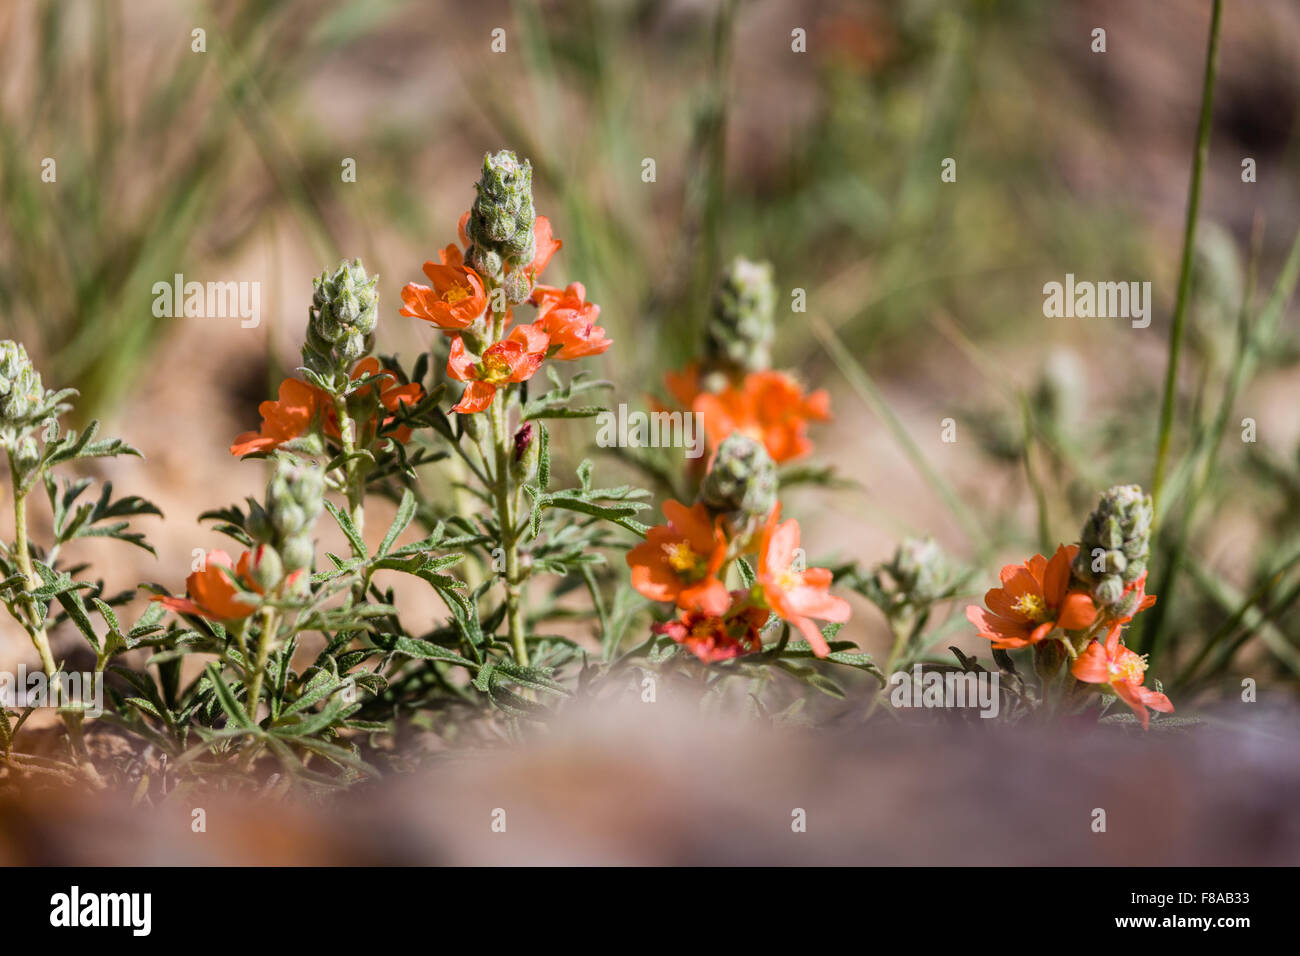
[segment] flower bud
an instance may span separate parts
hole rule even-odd
[[[1073,574],[1091,587],[1093,599],[1100,605],[1113,608],[1123,597],[1125,586],[1134,583],[1146,571],[1153,512],[1152,499],[1137,485],[1113,486],[1102,495],[1097,507],[1086,521],[1081,532],[1078,552],[1073,563]]]
[[[261,544],[253,550],[250,563],[250,571],[253,580],[262,592],[269,592],[278,585],[283,575],[283,564],[279,555],[273,547],[265,544]]]
[[[775,291],[770,263],[755,263],[738,256],[724,271],[713,301],[710,319],[706,329],[705,352],[707,365],[751,371],[766,370],[771,364],[770,350],[774,334]]]
[[[522,425],[514,435],[514,452],[511,462],[511,475],[517,483],[522,484],[531,480],[536,475],[540,458],[540,442],[536,437],[532,423],[528,422]]]
[[[366,354],[377,323],[377,276],[368,276],[360,260],[343,261],[333,274],[326,272],[313,281],[314,290],[303,351],[306,366],[323,375],[335,372],[347,373],[355,363]]]
[[[949,566],[943,551],[934,539],[909,537],[900,543],[889,561],[880,566],[893,579],[899,594],[915,605],[929,604],[941,597],[947,588],[949,576]]]
[[[520,161],[512,151],[504,150],[485,156],[482,175],[476,186],[476,198],[465,230],[472,244],[467,255],[467,263],[481,275],[493,282],[502,282],[505,266],[520,267],[530,264],[535,254],[534,225],[535,216],[531,184],[531,164],[526,160]],[[516,298],[508,291],[512,302],[522,302],[528,294]]]
[[[282,460],[268,486],[266,508],[276,543],[282,543],[311,529],[323,506],[324,484],[323,472],[316,468],[298,466]]]
[[[29,423],[42,409],[46,393],[39,374],[35,369],[22,345],[11,340],[0,341],[0,428],[12,434],[20,427]]]
[[[739,432],[733,432],[719,445],[712,466],[702,482],[699,499],[711,512],[723,515],[733,534],[745,535],[751,532],[769,515],[777,500],[777,481],[775,465],[761,443]]]
[[[15,464],[21,474],[29,472],[37,466],[41,458],[41,453],[35,439],[32,435],[27,435],[20,438],[14,457]]]
[[[314,558],[314,544],[309,533],[303,533],[284,540],[282,547],[284,568],[288,571],[292,572],[310,568]]]

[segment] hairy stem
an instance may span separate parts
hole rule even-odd
[[[256,723],[262,685],[271,646],[278,628],[278,611],[272,607],[265,607],[263,611],[263,624],[257,647],[256,657],[251,675],[249,677],[247,701],[250,718]]]
[[[528,665],[528,654],[521,608],[518,537],[515,514],[515,495],[510,474],[511,438],[507,425],[505,408],[507,397],[503,389],[491,406],[493,443],[495,448],[494,493],[504,559],[504,570],[508,632],[515,659],[522,665]]]
[[[346,458],[345,469],[345,489],[348,501],[349,515],[359,534],[364,533],[364,493],[365,473],[360,459],[356,457],[356,424],[348,412],[346,396],[335,395],[334,402],[343,451]]]

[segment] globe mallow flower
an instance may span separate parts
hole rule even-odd
[[[548,335],[532,326],[518,326],[507,338],[490,345],[477,360],[468,350],[462,336],[453,341],[447,364],[447,374],[456,380],[468,383],[460,401],[451,410],[463,414],[478,413],[490,407],[497,389],[506,385],[521,382],[531,377],[537,370],[545,356],[548,345]]]
[[[657,634],[666,635],[705,663],[712,663],[759,651],[762,646],[760,632],[770,616],[768,611],[747,601],[744,591],[732,593],[736,603],[723,615],[709,615],[699,611],[685,611],[676,619],[652,625],[652,631]]]
[[[254,552],[244,551],[236,565],[225,551],[216,549],[207,552],[202,569],[192,572],[186,579],[187,598],[172,596],[157,596],[152,599],[173,612],[193,615],[224,622],[242,620],[257,609],[239,597],[239,591],[231,579],[230,572],[245,590],[261,593],[253,565]]]
[[[760,605],[770,609],[779,617],[796,627],[803,635],[818,658],[828,656],[830,649],[814,619],[837,623],[848,622],[852,610],[846,601],[829,593],[832,576],[827,568],[802,568],[803,553],[800,547],[800,527],[794,519],[778,522],[781,508],[778,503],[769,515],[760,540],[755,584],[752,590]]]
[[[995,649],[1013,649],[1039,643],[1055,629],[1078,630],[1091,626],[1096,618],[1097,610],[1087,592],[1071,588],[1071,564],[1079,548],[1073,545],[1061,545],[1050,560],[1037,554],[1021,565],[1005,565],[1000,572],[1002,586],[985,592],[986,609],[973,604],[966,609],[966,616],[984,638],[991,640]]]
[[[626,556],[634,589],[651,600],[673,602],[681,609],[715,617],[724,614],[730,603],[730,597],[718,574],[727,558],[727,541],[719,518],[714,518],[701,503],[689,507],[670,499],[663,504],[663,511],[668,523],[648,529],[645,541],[631,549]]]
[[[614,343],[606,337],[606,331],[596,324],[600,311],[600,305],[586,301],[583,283],[575,282],[563,289],[540,285],[535,288],[529,301],[538,307],[538,315],[533,324],[547,334],[552,347],[560,346],[551,357],[561,360],[571,360],[604,353]]]
[[[1175,708],[1165,694],[1143,686],[1147,664],[1145,658],[1119,643],[1121,625],[1116,624],[1109,631],[1105,641],[1093,640],[1071,665],[1071,674],[1083,683],[1106,684],[1132,709],[1146,730],[1149,726],[1149,709],[1171,714]]]

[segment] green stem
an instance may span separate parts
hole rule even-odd
[[[508,399],[507,390],[502,389],[491,406],[493,442],[495,448],[494,493],[505,563],[504,573],[509,640],[517,663],[528,665],[528,657],[520,597],[520,574],[518,552],[518,536],[515,516],[514,495],[510,473],[511,439],[507,426],[505,408]]]
[[[10,454],[11,481],[14,495],[15,544],[16,559],[21,572],[25,577],[28,590],[38,588],[42,583],[32,564],[29,549],[26,505],[27,491],[23,489],[18,470]],[[42,666],[52,687],[57,678],[59,668],[54,659],[45,626],[37,612],[36,604],[29,594],[24,594],[21,602],[28,620],[22,622],[39,654]],[[69,740],[73,756],[83,774],[94,787],[103,788],[103,782],[90,759],[84,743],[82,714],[64,710],[61,715],[69,734]]]
[[[1027,481],[1035,497],[1039,545],[1044,554],[1050,554],[1053,543],[1051,536],[1047,494],[1038,472],[1033,463],[1033,449],[1036,432],[1033,426],[1033,414],[1026,396],[1022,392],[1020,399],[1023,429],[1023,462]]]
[[[248,692],[246,700],[250,718],[256,723],[262,685],[271,646],[278,627],[278,614],[275,608],[268,606],[263,609],[263,627],[259,636],[256,657],[251,675],[249,675]]]
[[[346,397],[342,395],[335,395],[334,402],[343,451],[346,458],[345,469],[345,489],[348,501],[349,514],[359,534],[364,533],[364,489],[365,473],[360,459],[355,456],[356,448],[355,440],[356,426],[348,411]]]
[[[1212,10],[1198,130],[1190,185],[1179,281],[1170,335],[1167,366],[1163,394],[1157,452],[1152,487],[1157,516],[1160,512],[1160,495],[1164,480],[1171,437],[1178,372],[1178,362],[1183,336],[1187,306],[1190,296],[1202,178],[1208,151],[1222,6],[1221,0],[1214,0]]]
[[[29,551],[26,510],[26,493],[21,491],[17,471],[11,462],[11,473],[14,491],[15,548],[18,565],[27,582],[27,589],[39,588],[41,582],[33,568]],[[52,681],[59,670],[54,660],[45,627],[39,620],[34,603],[30,597],[25,595],[23,602],[27,615],[26,627],[37,650],[44,670]]]

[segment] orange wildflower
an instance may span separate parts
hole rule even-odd
[[[670,636],[676,642],[684,646],[700,660],[709,664],[761,650],[761,629],[769,617],[768,610],[752,604],[743,603],[736,605],[723,616],[712,616],[699,611],[686,611],[677,619],[651,626],[653,632]],[[737,592],[743,598],[744,592]]]
[[[423,270],[433,287],[409,282],[400,293],[404,304],[398,313],[404,316],[419,318],[429,322],[446,333],[452,333],[471,325],[487,308],[487,297],[483,281],[474,270],[464,265],[461,250],[452,244],[440,252],[441,262],[425,261]]]
[[[1014,649],[1038,643],[1054,629],[1075,630],[1089,627],[1095,620],[1097,611],[1090,596],[1084,591],[1069,589],[1071,578],[1070,565],[1079,548],[1075,545],[1060,545],[1050,561],[1036,554],[1024,564],[1003,566],[1000,575],[1002,587],[986,591],[985,600],[988,610],[975,605],[967,606],[967,619],[978,628],[980,636],[992,640],[994,649]]]
[[[179,613],[195,615],[218,621],[235,621],[246,617],[256,609],[238,598],[236,588],[223,569],[229,570],[233,567],[231,557],[221,549],[207,552],[203,569],[192,573],[187,577],[186,586],[189,597],[159,596],[153,598],[169,610]],[[245,550],[234,570],[235,576],[246,590],[261,592],[253,582],[250,572],[251,552]]]
[[[260,431],[240,433],[230,449],[232,455],[241,456],[260,451],[270,451],[309,432],[323,406],[324,393],[310,384],[291,378],[280,383],[277,399],[262,402],[258,407],[263,420]]]
[[[692,362],[679,372],[670,371],[665,374],[664,379],[665,386],[670,394],[682,408],[694,410],[694,404],[701,392],[699,363]]]
[[[510,336],[488,347],[477,363],[465,347],[463,339],[458,336],[453,342],[447,365],[447,374],[456,380],[469,383],[462,398],[451,410],[460,413],[477,413],[489,407],[498,388],[508,384],[524,381],[534,374],[545,356],[548,340],[546,334],[533,326],[520,326],[511,332]]]
[[[530,278],[534,284],[553,256],[562,247],[562,241],[554,238],[551,225],[548,218],[544,216],[535,216],[534,229],[535,253],[534,258],[527,268]]]
[[[262,402],[258,408],[264,420],[259,432],[247,432],[238,436],[231,447],[232,455],[241,456],[260,451],[270,451],[287,442],[307,434],[319,416],[323,418],[323,429],[326,435],[336,440],[340,438],[336,413],[330,396],[316,386],[291,378],[283,381],[279,387],[277,400]],[[418,403],[425,393],[417,382],[400,385],[394,373],[382,371],[378,359],[370,356],[357,363],[350,375],[353,381],[382,374],[378,400],[383,408],[393,413],[402,405]],[[410,427],[403,426],[391,432],[391,437],[403,443],[410,439]],[[385,416],[380,427],[387,428],[395,419],[395,413]],[[371,386],[365,386],[358,394],[367,395]]]
[[[391,371],[382,370],[378,358],[368,357],[359,362],[350,374],[351,380],[355,381],[374,376],[379,376],[378,382],[365,386],[355,394],[362,396],[368,395],[372,387],[377,384],[379,389],[378,400],[381,407],[392,414],[384,416],[379,425],[380,430],[388,428],[396,419],[396,412],[401,406],[417,404],[423,397],[424,391],[418,383],[399,384],[398,378]],[[337,413],[331,404],[327,404],[324,427],[326,435],[337,440],[341,437],[338,427]],[[402,443],[409,441],[411,430],[409,426],[402,426],[391,432],[390,437]],[[321,393],[323,401],[328,402],[328,397]],[[374,422],[370,423],[373,431]]]
[[[755,589],[761,596],[763,603],[779,616],[800,630],[818,658],[828,656],[830,649],[813,619],[842,623],[849,620],[851,609],[846,601],[829,593],[832,576],[829,570],[822,568],[802,569],[797,559],[800,554],[800,527],[794,519],[778,524],[781,505],[777,504],[769,515],[760,539]]]
[[[731,433],[738,430],[763,443],[770,456],[779,463],[795,459],[809,453],[813,447],[807,437],[807,422],[829,420],[829,394],[822,388],[808,394],[790,375],[783,372],[767,370],[748,373],[739,386],[729,385],[718,393],[701,393],[693,400],[692,409],[701,414],[703,426],[710,443],[715,447]],[[677,383],[684,390],[690,386],[689,379],[679,379]]]
[[[726,587],[717,576],[726,558],[727,542],[719,520],[714,520],[701,503],[688,507],[671,499],[662,506],[668,524],[649,528],[645,541],[629,551],[626,558],[631,570],[631,584],[641,595],[656,601],[672,601],[685,611],[697,611],[707,616],[721,616],[731,602]]]
[[[1125,587],[1122,605],[1133,601],[1133,609],[1128,615],[1116,618],[1116,623],[1123,624],[1131,622],[1136,615],[1154,605],[1158,598],[1154,595],[1146,595],[1145,588],[1148,574],[1145,572],[1134,582]]]
[[[1167,713],[1174,713],[1174,707],[1166,695],[1143,686],[1147,664],[1144,657],[1119,643],[1121,626],[1117,623],[1108,633],[1105,643],[1094,640],[1072,664],[1071,673],[1078,680],[1086,683],[1107,684],[1137,715],[1144,729],[1149,727],[1149,709]]]
[[[540,285],[536,287],[529,301],[538,307],[538,316],[534,324],[548,334],[552,346],[559,345],[561,349],[552,357],[562,360],[570,360],[604,353],[613,343],[608,339],[604,329],[596,325],[601,306],[585,301],[585,288],[582,283],[575,282],[563,289]]]

